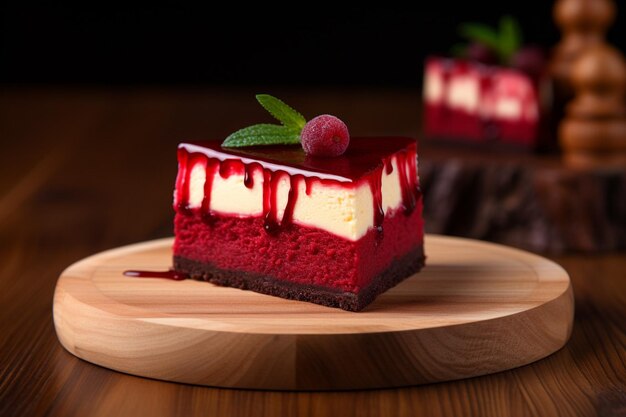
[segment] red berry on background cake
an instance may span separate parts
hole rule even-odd
[[[522,48],[514,54],[511,60],[511,66],[524,72],[531,76],[536,78],[540,76],[546,65],[546,59],[545,54],[542,48],[535,46],[528,46]]]
[[[472,42],[467,48],[464,55],[467,59],[482,63],[488,65],[495,65],[498,61],[498,57],[496,53],[490,48],[482,43],[478,42]]]
[[[347,149],[350,139],[348,129],[344,122],[332,115],[320,115],[307,122],[301,133],[301,140],[304,151],[308,154],[313,156],[330,157],[335,157],[343,154]]]

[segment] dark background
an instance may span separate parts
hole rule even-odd
[[[459,22],[478,21],[495,25],[502,14],[515,15],[521,23],[527,41],[549,47],[559,39],[559,33],[552,21],[552,2],[544,0],[493,2],[484,1],[462,2],[440,1],[418,2],[413,5],[414,12],[391,3],[369,7],[343,7],[321,3],[292,3],[293,9],[265,4],[251,7],[235,2],[220,4],[219,8],[174,6],[81,8],[71,7],[26,7],[15,4],[2,7],[0,51],[0,84],[199,84],[366,85],[397,86],[419,84],[423,59],[429,53],[447,53],[452,45],[460,40],[456,33]],[[623,12],[609,33],[609,39],[623,50],[625,37]]]

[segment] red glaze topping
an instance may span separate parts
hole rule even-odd
[[[182,214],[188,215],[192,212],[189,207],[190,179],[192,169],[198,162],[206,167],[206,179],[204,189],[204,197],[200,210],[203,219],[210,225],[212,218],[210,199],[213,179],[217,171],[223,179],[233,174],[243,175],[245,187],[252,188],[254,184],[254,170],[262,170],[264,178],[263,187],[263,211],[265,232],[276,234],[282,227],[292,223],[294,209],[298,198],[300,182],[304,181],[306,194],[310,195],[314,181],[319,181],[337,186],[352,187],[355,182],[366,181],[372,190],[374,209],[373,227],[381,234],[384,217],[382,202],[382,176],[384,171],[389,176],[393,171],[392,158],[395,154],[399,174],[404,212],[408,215],[412,212],[419,197],[420,193],[417,177],[411,174],[416,172],[416,142],[410,138],[392,137],[388,138],[355,138],[345,155],[331,159],[306,157],[301,147],[294,146],[262,147],[223,150],[218,142],[195,142],[189,151],[188,145],[182,144],[178,149],[179,171],[176,183],[177,191],[175,209]],[[280,181],[286,175],[291,183],[287,202],[282,219],[278,220],[277,194]]]
[[[404,137],[359,137],[351,139],[349,147],[343,155],[332,158],[323,158],[306,155],[300,145],[285,145],[257,146],[237,148],[222,148],[220,141],[193,141],[184,143],[179,147],[186,147],[192,154],[196,151],[190,147],[196,147],[212,153],[219,154],[218,159],[222,160],[232,158],[238,160],[242,158],[247,159],[246,163],[257,161],[262,165],[271,164],[286,166],[306,176],[310,176],[319,178],[340,177],[345,181],[356,181],[384,164],[384,160],[393,154],[408,147],[416,149],[416,140]]]

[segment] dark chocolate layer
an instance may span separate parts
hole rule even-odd
[[[238,288],[283,298],[310,302],[330,307],[335,307],[350,311],[360,311],[372,302],[379,295],[391,288],[418,271],[423,267],[425,258],[422,245],[414,249],[400,259],[396,260],[385,270],[373,279],[371,284],[358,293],[342,292],[327,288],[316,286],[298,284],[255,273],[219,269],[210,264],[192,260],[174,255],[174,270],[186,273],[193,279],[208,281],[217,285]]]

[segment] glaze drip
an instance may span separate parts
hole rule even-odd
[[[252,189],[254,186],[254,169],[255,165],[261,166],[257,164],[244,164],[244,184],[248,189]]]
[[[263,197],[264,205],[263,209],[264,217],[264,229],[268,234],[277,234],[281,226],[279,223],[277,217],[277,193],[278,189],[279,175],[277,175],[268,170],[264,170],[264,188]]]
[[[374,227],[379,234],[382,234],[383,230],[382,226],[384,219],[384,212],[382,204],[382,170],[374,172],[371,176],[369,181],[369,185],[373,196],[374,211]]]
[[[282,225],[286,226],[292,223],[295,204],[298,198],[299,191],[298,186],[299,180],[304,177],[298,175],[290,176],[290,188],[288,194],[288,198],[287,202],[281,222],[281,226]]]
[[[305,192],[307,196],[310,196],[312,192],[312,183],[313,183],[310,179],[303,176],[301,177],[304,178],[305,182]]]
[[[387,158],[384,160],[384,164],[385,170],[386,175],[390,175],[393,171],[393,166],[391,158]]]
[[[201,216],[203,221],[208,224],[212,223],[214,219],[211,213],[210,204],[211,200],[212,188],[215,174],[219,167],[219,161],[213,159],[209,159],[206,163],[205,174],[204,193],[203,200],[201,206]]]
[[[407,174],[410,172],[415,172],[415,156],[404,151],[398,153],[396,159],[397,159],[398,171],[402,195],[402,203],[405,215],[410,215],[416,207],[416,204],[419,197],[419,189],[417,186],[417,179]]]
[[[177,179],[177,204],[175,208],[178,212],[188,216],[192,214],[192,210],[189,204],[190,191],[191,175],[193,167],[199,162],[206,159],[200,154],[194,153],[190,153],[180,148],[178,152],[179,164],[179,171]]]
[[[173,280],[178,281],[184,280],[190,277],[188,274],[176,271],[172,269],[165,271],[156,271],[134,270],[127,270],[123,272],[124,276],[139,278],[160,278]]]

